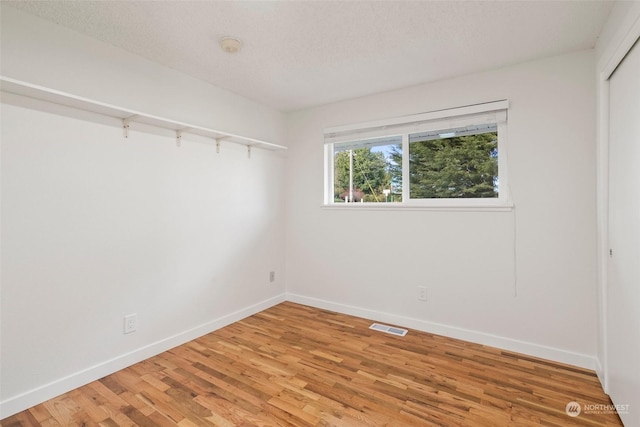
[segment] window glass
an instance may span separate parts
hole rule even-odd
[[[410,199],[471,198],[499,198],[498,159],[498,137],[497,124],[486,125],[419,133],[409,135],[409,169]]]
[[[393,203],[402,201],[402,137],[397,136],[350,142],[334,145],[333,160],[334,169],[333,174],[334,203],[364,202],[371,203]]]

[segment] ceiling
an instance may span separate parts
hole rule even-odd
[[[613,1],[342,1],[3,1],[12,6],[190,75],[282,111],[289,111],[505,66],[535,59],[593,47],[613,5]],[[234,55],[223,52],[218,44],[220,38],[229,34],[243,41],[242,50]]]

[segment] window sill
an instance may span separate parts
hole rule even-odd
[[[514,204],[500,205],[422,205],[398,203],[359,203],[340,204],[327,204],[321,205],[321,209],[331,210],[378,211],[427,211],[450,212],[507,212],[515,209]]]

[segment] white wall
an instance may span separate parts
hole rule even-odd
[[[480,342],[578,365],[594,368],[596,351],[595,116],[594,52],[587,51],[523,64],[489,72],[403,89],[289,114],[287,190],[286,268],[289,299]],[[509,176],[516,212],[353,211],[323,208],[323,128],[455,107],[501,99],[509,99]],[[417,298],[417,285],[427,285],[430,300],[421,303]],[[517,263],[514,270],[514,219]],[[517,296],[514,296],[514,276],[517,276]]]
[[[284,299],[284,155],[255,149],[249,160],[244,146],[225,144],[217,155],[214,146],[185,135],[182,148],[176,148],[175,135],[168,132],[143,133],[134,130],[126,141],[117,121],[72,113],[52,114],[50,106],[3,94],[1,141],[1,227],[2,237],[0,419],[6,416],[271,305]],[[284,115],[239,97],[2,5],[2,75],[130,108],[283,144]],[[123,315],[138,313],[138,332],[123,335]],[[277,271],[277,282],[268,284],[268,271]]]

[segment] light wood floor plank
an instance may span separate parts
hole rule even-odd
[[[581,404],[610,404],[594,372],[503,350],[412,330],[404,337],[397,337],[368,329],[372,321],[286,302],[15,415],[0,422],[3,427],[52,426],[114,427],[131,426],[191,427],[198,426],[246,427],[325,426],[361,427],[366,426],[468,426],[472,427],[519,426],[622,426],[617,414],[589,413],[573,418],[564,413],[566,404],[573,400]]]

